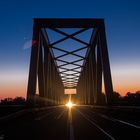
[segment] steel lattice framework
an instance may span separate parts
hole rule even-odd
[[[104,84],[107,104],[111,104],[112,102],[113,88],[112,83],[108,52],[105,31],[104,20],[102,19],[48,19],[41,18],[37,19],[34,19],[33,33],[30,65],[29,76],[27,94],[27,98],[29,101],[33,101],[36,93],[36,88],[37,80],[38,78],[39,97],[46,97],[49,101],[53,101],[52,103],[58,104],[62,103],[64,95],[64,88],[76,88],[79,95],[79,99],[82,104],[102,104],[101,94],[102,96],[102,77],[104,80]],[[82,44],[84,46],[74,50],[68,51],[62,48],[56,47],[56,45],[68,39],[71,39],[77,42]],[[64,36],[64,37],[54,42],[50,42],[46,28],[48,28]],[[89,42],[86,42],[81,39],[77,38],[76,35],[80,34],[89,29],[93,29]],[[80,28],[79,30],[71,34],[69,34],[61,30],[61,28]],[[62,58],[69,55],[77,57],[77,60],[71,61],[67,61]],[[64,54],[57,56],[54,55],[53,49],[63,52]],[[75,53],[82,50],[87,49],[86,56]],[[73,65],[74,67],[65,68],[69,65]],[[81,60],[83,63],[82,65],[78,64]],[[58,66],[58,62],[64,63],[59,65]]]

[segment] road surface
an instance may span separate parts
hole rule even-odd
[[[137,124],[123,120],[108,116],[105,114],[98,112],[92,108],[87,106],[75,106],[70,109],[68,107],[64,106],[59,106],[57,107],[52,107],[42,110],[27,112],[14,119],[1,123],[0,127],[0,140],[55,140],[140,140],[140,128],[139,124]]]

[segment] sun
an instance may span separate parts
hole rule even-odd
[[[70,100],[66,105],[68,108],[72,108],[73,104]]]

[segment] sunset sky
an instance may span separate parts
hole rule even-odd
[[[29,67],[30,51],[32,32],[33,18],[42,18],[40,17],[47,18],[104,18],[106,26],[107,38],[110,60],[113,83],[114,90],[124,95],[129,91],[134,92],[140,89],[140,7],[140,0],[1,0],[0,5],[0,98],[20,96],[26,96],[26,92]]]

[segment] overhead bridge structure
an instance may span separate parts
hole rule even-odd
[[[104,21],[103,19],[63,19],[38,18],[34,18],[33,32],[32,43],[30,63],[29,75],[27,93],[27,100],[34,103],[37,98],[41,101],[42,100],[47,102],[51,104],[62,104],[65,98],[64,89],[76,89],[77,93],[77,97],[79,104],[102,104],[104,101],[108,104],[112,104],[113,90],[109,59],[106,37]],[[103,84],[104,88],[105,98],[102,97]],[[85,36],[84,33],[88,33]]]

